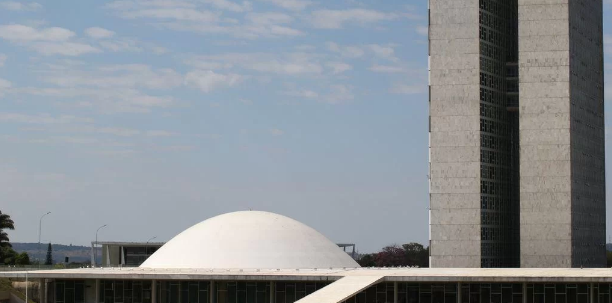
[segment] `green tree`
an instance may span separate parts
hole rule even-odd
[[[375,267],[376,265],[375,260],[373,254],[365,254],[361,256],[357,262],[361,267]]]
[[[15,229],[13,220],[11,219],[9,215],[5,214],[3,214],[0,210],[0,247],[11,247],[9,240],[8,234],[4,231],[7,230],[13,230]]]
[[[0,247],[0,263],[2,263],[6,265],[14,265],[15,263],[15,258],[17,257],[17,253],[10,247],[6,246],[7,247]]]
[[[425,267],[429,267],[429,248],[425,248],[422,244],[412,242],[407,244],[402,245],[405,251],[406,259],[406,265],[411,266]]]
[[[15,265],[30,265],[30,260],[29,255],[25,252],[20,253],[22,254],[18,254],[15,258]]]
[[[52,246],[50,242],[48,245],[48,249],[47,251],[45,265],[52,265],[53,263],[52,250]]]

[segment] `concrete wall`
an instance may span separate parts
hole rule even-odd
[[[571,267],[571,163],[570,146],[569,39],[568,0],[519,0],[519,29],[520,129],[521,171],[520,192],[521,208],[521,267]]]
[[[521,176],[521,267],[571,267],[604,265],[605,221],[604,131],[603,112],[603,73],[601,0],[519,0],[519,41]]]
[[[479,87],[479,0],[430,0],[430,111],[430,249],[432,267],[481,267],[480,217],[480,114]]]

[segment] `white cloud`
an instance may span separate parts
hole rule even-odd
[[[293,17],[282,13],[269,12],[265,13],[248,13],[245,18],[255,24],[261,25],[280,24],[289,23],[293,21]]]
[[[337,53],[344,57],[353,58],[358,58],[362,57],[365,53],[365,52],[361,47],[353,46],[341,46],[336,43],[332,42],[327,42],[326,44],[328,49],[333,52]]]
[[[353,100],[354,98],[351,87],[346,85],[331,85],[329,94],[328,94],[321,100],[327,103],[334,104],[338,104]]]
[[[102,134],[108,134],[116,136],[126,137],[130,137],[138,135],[141,133],[139,130],[123,128],[118,128],[107,127],[103,128],[100,128],[96,129],[96,132]]]
[[[90,123],[94,121],[88,118],[82,118],[74,116],[69,115],[53,116],[49,114],[44,114],[34,115],[15,113],[0,112],[0,121],[3,122],[21,123],[28,124],[58,124],[81,123]]]
[[[407,94],[407,95],[424,93],[426,90],[426,85],[412,84],[413,85],[409,84],[395,83],[391,89],[392,94],[393,93],[400,94]]]
[[[321,74],[323,70],[322,66],[312,54],[300,53],[227,53],[222,55],[202,56],[189,59],[185,62],[191,66],[195,66],[202,69],[209,67],[214,64],[228,68],[238,68],[265,73],[288,75]],[[199,65],[202,61],[202,66]]]
[[[66,29],[58,27],[54,27],[39,29],[23,25],[15,24],[13,25],[6,25],[0,26],[0,38],[12,41],[66,41],[75,36],[75,33]]]
[[[312,5],[312,1],[300,0],[261,0],[259,1],[264,1],[286,9],[296,11],[300,11],[305,9],[309,6]]]
[[[369,68],[370,71],[381,73],[401,73],[405,71],[403,68],[396,66],[390,66],[374,64],[374,65]]]
[[[209,71],[195,71],[188,73],[185,77],[185,82],[186,84],[197,88],[206,93],[208,93],[216,89],[220,88],[224,88],[231,87],[235,85],[240,82],[243,78],[242,76],[235,74],[218,74],[212,71],[208,70]]]
[[[320,95],[316,92],[311,90],[295,90],[291,91],[286,91],[281,93],[284,95],[301,98],[305,98],[312,99],[320,97],[318,96]]]
[[[7,57],[5,54],[0,53],[0,67],[3,67],[6,61]]]
[[[416,32],[420,35],[424,36],[428,36],[429,28],[426,26],[417,26],[416,28]]]
[[[90,45],[81,43],[69,42],[38,42],[31,45],[30,44],[30,48],[39,53],[45,55],[54,55],[77,56],[89,53],[97,53],[102,51]]]
[[[115,32],[103,28],[97,27],[86,28],[85,33],[90,37],[96,39],[101,39],[110,38],[114,36]]]
[[[332,29],[337,29],[341,28],[348,23],[357,23],[362,25],[380,22],[383,21],[395,19],[397,15],[378,11],[358,8],[342,10],[321,10],[313,11],[310,17],[312,25],[317,28]]]
[[[237,12],[246,12],[251,10],[250,2],[245,1],[240,4],[226,0],[180,1],[175,3],[171,1],[116,1],[106,6],[115,11],[119,16],[129,19],[142,18],[153,19],[151,23],[155,26],[178,31],[188,31],[203,34],[231,35],[235,37],[253,39],[261,37],[289,37],[303,35],[304,33],[287,25],[293,21],[293,17],[279,13],[248,13],[243,20],[225,17],[219,12],[210,11],[211,6],[215,8]],[[201,7],[204,2],[209,7]]]
[[[145,18],[150,18],[168,20],[188,21],[195,22],[213,23],[219,20],[219,15],[210,11],[193,9],[194,8],[166,7],[164,8],[160,8],[144,9],[120,12],[121,16],[128,19]]]
[[[119,39],[117,40],[105,40],[99,42],[100,46],[105,49],[114,52],[119,52],[123,51],[130,52],[142,52],[143,48],[139,46],[137,42],[133,40],[129,39]]]
[[[244,12],[250,10],[251,10],[251,6],[250,2],[244,0],[242,4],[235,3],[227,0],[204,0],[205,3],[208,3],[215,7],[219,9],[226,10],[234,12]]]
[[[64,87],[89,87],[112,88],[127,88],[142,87],[152,89],[168,89],[180,86],[183,80],[182,75],[171,69],[154,69],[147,65],[133,64],[115,65],[104,66],[94,70],[50,70],[42,73],[44,82],[53,84]]]
[[[6,91],[12,87],[12,86],[11,82],[8,81],[1,78],[0,79],[0,97],[2,97]]]
[[[146,136],[151,137],[167,137],[176,136],[177,134],[172,132],[161,130],[151,130],[153,131],[148,131],[146,132]]]
[[[0,8],[13,11],[32,11],[42,9],[42,5],[38,3],[34,2],[26,3],[27,2],[7,1],[3,1],[5,2],[0,2]]]
[[[279,129],[271,129],[270,132],[273,136],[282,136],[285,132]]]
[[[333,74],[339,74],[343,73],[352,69],[352,66],[348,64],[341,62],[330,62],[326,64],[327,67],[331,69]]]
[[[372,54],[377,57],[388,60],[393,61],[399,60],[395,57],[395,51],[393,46],[387,45],[371,44],[363,46],[358,46],[350,45],[348,46],[340,45],[334,42],[327,42],[326,45],[328,50],[332,52],[336,53],[344,57],[351,58],[359,58],[364,56],[368,52]]]
[[[389,60],[393,61],[397,61],[397,58],[395,57],[394,48],[391,46],[386,46],[375,44],[371,44],[367,46],[369,47],[369,49],[378,57]]]
[[[40,81],[53,86],[44,88],[30,87],[14,88],[15,92],[43,97],[50,100],[56,100],[66,106],[95,109],[105,113],[125,112],[136,113],[146,113],[155,108],[167,107],[178,103],[173,97],[160,95],[150,92],[144,92],[143,89],[154,90],[163,90],[175,88],[183,85],[183,76],[170,69],[154,69],[148,66],[135,64],[102,66],[97,68],[90,65],[66,64],[57,66],[51,65],[45,69],[43,65],[37,72]]]
[[[43,55],[57,55],[76,56],[88,53],[100,52],[100,50],[90,45],[68,41],[76,35],[76,34],[70,30],[58,27],[52,27],[40,29],[23,25],[15,24],[0,26],[0,38],[19,44],[23,45]]]

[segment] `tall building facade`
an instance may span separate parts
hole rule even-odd
[[[603,33],[602,0],[429,0],[430,108],[430,249],[432,267],[605,267],[605,200],[603,70]]]

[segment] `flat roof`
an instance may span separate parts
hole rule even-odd
[[[425,268],[377,268],[335,269],[244,269],[162,269],[140,268],[81,268],[83,269],[27,271],[28,278],[65,279],[123,279],[146,280],[221,280],[264,281],[335,281],[343,277],[358,276],[383,276],[382,281],[409,282],[446,282],[501,283],[521,283],[525,282],[536,283],[568,282],[575,283],[612,283],[612,269],[607,268],[593,269],[569,269],[547,268],[513,269],[459,269]],[[0,272],[0,277],[16,278],[25,277],[26,271]]]
[[[107,245],[128,246],[162,246],[167,242],[127,242],[107,241],[101,241],[95,242],[97,241],[92,241],[92,246],[93,244],[102,245]]]

